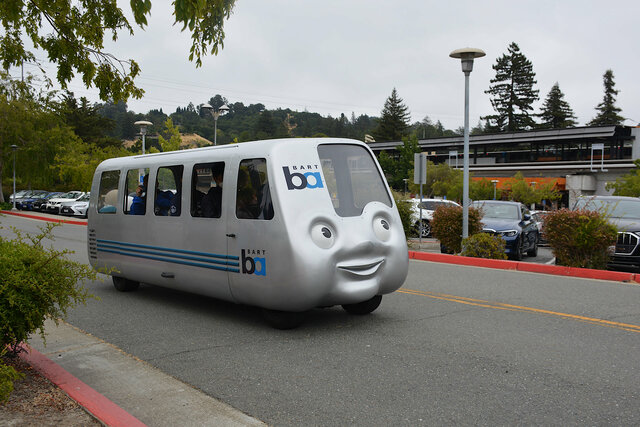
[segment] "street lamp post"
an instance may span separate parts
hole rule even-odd
[[[494,192],[493,200],[496,200],[497,192],[496,192],[498,180],[492,180]]]
[[[228,106],[224,104],[217,109],[213,107],[209,104],[202,104],[201,109],[209,110],[211,114],[214,119],[214,146],[218,145],[217,144],[217,121],[219,116],[225,113],[230,110]]]
[[[464,151],[463,174],[463,213],[462,236],[463,240],[468,237],[469,203],[469,76],[473,68],[474,58],[482,57],[486,55],[481,49],[471,48],[463,48],[452,51],[449,56],[453,58],[461,59],[462,70],[465,76],[465,103],[464,126]]]
[[[140,126],[140,131],[142,135],[142,153],[144,156],[145,152],[145,138],[147,131],[147,127],[152,125],[152,122],[148,121],[137,121],[133,124]]]
[[[13,210],[16,210],[16,155],[17,145],[11,145],[11,148],[13,152]]]

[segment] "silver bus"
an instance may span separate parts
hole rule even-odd
[[[93,179],[88,217],[88,250],[92,267],[110,269],[115,288],[120,291],[135,291],[141,282],[180,290],[261,308],[266,319],[272,326],[284,329],[296,327],[303,321],[305,312],[316,307],[340,305],[349,313],[366,314],[378,308],[382,295],[396,291],[405,280],[408,268],[408,252],[400,217],[380,167],[370,149],[364,143],[354,140],[322,138],[303,138],[260,141],[163,153],[109,159],[98,165]]]

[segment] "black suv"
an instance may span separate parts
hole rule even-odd
[[[614,270],[625,270],[640,271],[640,198],[617,196],[580,196],[573,209],[581,209],[596,210],[606,215],[608,219],[618,230],[618,234],[616,244],[611,259],[608,264],[608,268]]]

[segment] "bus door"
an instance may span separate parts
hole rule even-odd
[[[191,175],[191,189],[190,226],[185,229],[186,244],[193,254],[186,254],[190,263],[192,274],[199,275],[194,282],[201,288],[193,291],[223,299],[231,299],[229,288],[229,272],[237,270],[238,266],[237,260],[227,252],[226,226],[228,213],[226,207],[230,202],[232,194],[233,185],[229,185],[229,191],[223,182],[227,179],[231,179],[227,161],[212,161],[204,163],[196,163],[193,167]]]
[[[236,300],[249,304],[256,296],[255,287],[259,286],[259,282],[266,282],[269,274],[268,264],[269,257],[275,255],[271,253],[275,244],[282,239],[282,234],[278,233],[274,218],[274,211],[266,158],[249,158],[236,160],[234,173],[235,177],[235,185],[233,201],[228,208],[227,237],[228,254],[237,256],[238,266],[236,272],[230,272],[230,280],[231,292]]]

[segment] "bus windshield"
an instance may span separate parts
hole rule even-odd
[[[365,206],[372,201],[377,201],[391,207],[392,203],[384,181],[378,170],[374,161],[369,152],[363,147],[356,145],[323,144],[318,146],[318,151],[327,187],[335,210],[338,215],[344,217],[360,216]]]

